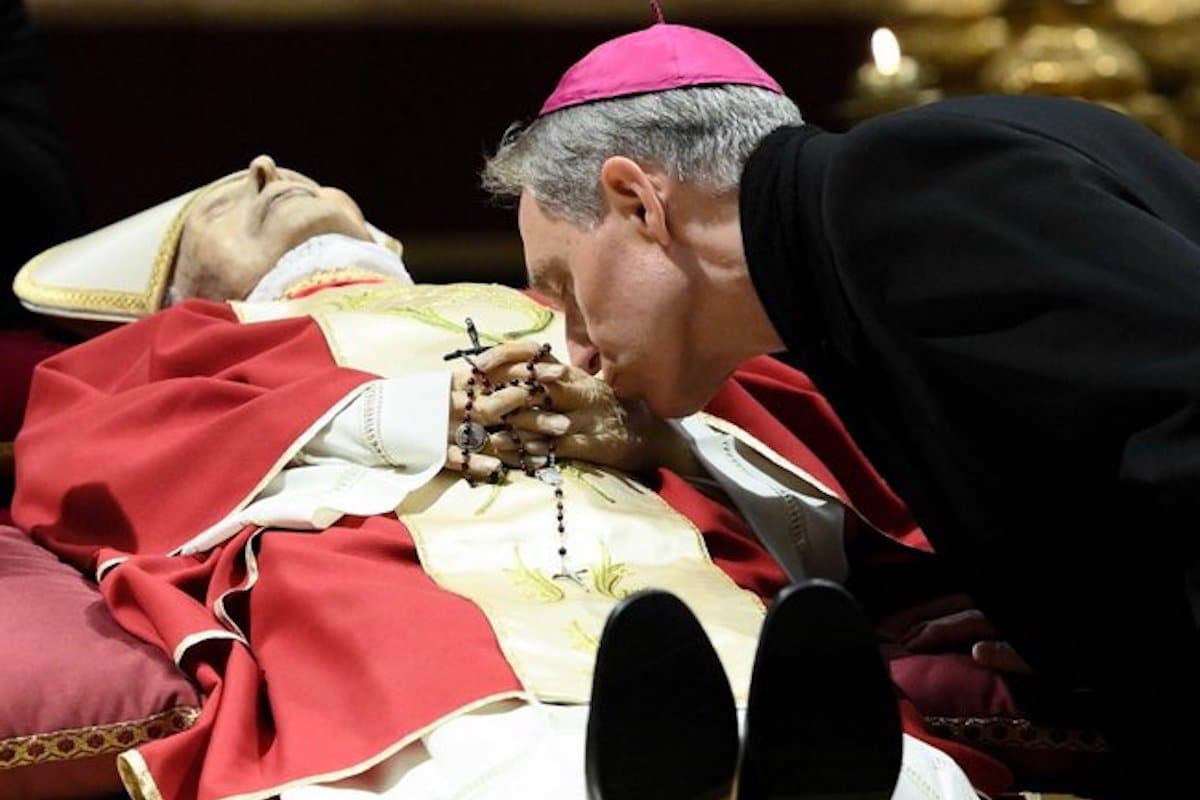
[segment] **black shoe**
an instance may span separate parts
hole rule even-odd
[[[890,800],[900,772],[902,736],[897,699],[874,632],[851,595],[835,583],[815,580],[787,587],[771,604],[758,645],[749,696],[742,759],[738,774],[738,800],[817,800]]]
[[[738,757],[739,741],[735,704],[726,675],[711,644],[692,612],[676,596],[660,591],[644,591],[623,600],[612,611],[606,623],[597,654],[587,731],[586,772],[590,800],[716,800],[729,795]]]

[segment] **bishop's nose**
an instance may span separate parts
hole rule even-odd
[[[568,352],[571,363],[595,376],[601,369],[601,360],[599,351],[588,341],[580,341],[568,338]]]
[[[270,156],[264,154],[256,157],[250,162],[249,173],[255,183],[257,190],[260,191],[269,183],[280,178],[276,164]]]

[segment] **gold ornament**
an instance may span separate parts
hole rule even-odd
[[[1168,83],[1179,83],[1194,75],[1200,75],[1200,0],[1106,0],[1106,10],[1112,23],[1141,54],[1159,79]]]
[[[903,21],[896,24],[896,33],[904,51],[920,62],[936,68],[948,85],[962,86],[972,82],[978,69],[985,61],[1008,45],[1011,36],[1009,22],[1001,16],[973,20],[939,17]]]
[[[947,19],[976,19],[997,14],[1006,4],[1006,0],[894,0],[891,5],[896,15],[913,18],[936,17]]]
[[[1181,148],[1185,143],[1187,137],[1186,126],[1180,115],[1168,100],[1160,94],[1146,92],[1133,95],[1118,101],[1110,100],[1100,100],[1101,104],[1127,115],[1141,122],[1170,143]]]
[[[1146,91],[1150,83],[1150,72],[1136,51],[1113,35],[1090,26],[1035,24],[1007,48],[993,56],[982,68],[980,82],[985,90],[1007,94],[1026,94],[1080,97],[1090,99],[1118,99]]]
[[[1185,125],[1185,133],[1183,150],[1194,158],[1200,159],[1200,82],[1188,87],[1179,97],[1176,106],[1177,110]]]

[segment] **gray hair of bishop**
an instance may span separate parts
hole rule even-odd
[[[612,156],[624,156],[642,164],[656,164],[674,179],[720,193],[737,187],[745,161],[764,137],[780,126],[803,124],[798,107],[786,96],[756,87],[740,85],[718,85],[676,89],[618,98],[569,107],[538,118],[526,127],[511,127],[494,155],[487,161],[482,175],[484,188],[498,198],[516,198],[526,189],[551,213],[586,228],[597,224],[604,213],[598,180],[603,162]]]

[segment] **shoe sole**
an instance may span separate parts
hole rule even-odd
[[[646,591],[627,598],[616,607],[607,620],[597,655],[587,733],[587,782],[590,800],[719,800],[729,796],[739,750],[735,703],[722,665],[697,619],[682,601],[667,592]]]
[[[902,741],[897,701],[890,675],[879,652],[877,636],[850,595],[838,585],[825,581],[811,581],[786,588],[772,605],[764,625],[756,657],[746,721],[746,737],[739,776],[738,800],[889,800],[899,775]]]

